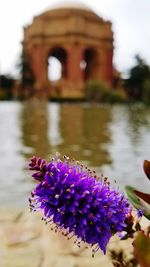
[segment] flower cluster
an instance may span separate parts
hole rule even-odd
[[[32,177],[38,182],[29,199],[32,211],[43,210],[43,219],[50,224],[55,224],[55,230],[61,230],[69,239],[73,236],[76,236],[78,245],[85,242],[92,246],[93,255],[99,248],[105,253],[107,244],[112,235],[126,229],[126,221],[131,211],[131,208],[127,200],[122,193],[115,189],[111,189],[107,178],[98,180],[94,173],[77,162],[69,160],[66,156],[62,162],[59,157],[51,160],[48,164],[43,160],[34,156],[29,165],[29,169],[33,171]]]

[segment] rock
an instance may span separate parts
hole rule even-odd
[[[69,240],[60,233],[55,233],[55,230],[51,231],[51,225],[45,225],[43,221],[41,221],[42,214],[35,214],[31,213],[27,210],[14,209],[8,208],[9,209],[0,208],[0,267],[67,267],[65,266],[74,267],[101,267],[99,266],[108,267],[113,267],[110,259],[108,255],[104,255],[100,250],[96,253],[93,260],[92,255],[91,248],[87,249],[84,247],[79,248],[74,243],[75,237]],[[125,253],[127,258],[130,258],[133,249],[132,244],[132,240],[130,239],[124,241],[120,241],[118,237],[113,237],[109,243],[108,250],[112,250],[115,249],[116,251],[123,250]]]
[[[7,222],[17,221],[22,215],[24,211],[22,209],[14,208],[9,208],[1,207],[0,210],[0,223]]]
[[[7,250],[2,256],[1,254],[0,262],[0,266],[3,267],[37,267],[42,266],[43,257],[40,249],[37,249],[37,247],[33,248],[22,248]]]
[[[20,245],[23,243],[28,242],[39,237],[40,236],[40,232],[39,228],[35,225],[36,226],[28,227],[27,225],[19,223],[15,224],[14,223],[4,226],[3,233],[4,237],[4,241],[5,245],[9,246],[13,246]]]

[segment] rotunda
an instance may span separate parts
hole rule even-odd
[[[113,81],[113,66],[112,62],[113,54],[113,34],[110,21],[105,21],[88,7],[77,2],[68,4],[65,0],[64,4],[53,6],[48,10],[39,15],[34,17],[32,23],[24,28],[23,49],[28,57],[28,61],[34,75],[35,81],[35,87],[41,90],[47,90],[49,96],[58,96],[62,98],[77,98],[84,97],[86,83],[90,80],[99,80],[111,86]],[[61,66],[61,71],[59,79],[56,81],[49,80],[49,60],[51,57],[56,58],[59,62]]]

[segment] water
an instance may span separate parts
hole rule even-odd
[[[76,104],[66,104],[48,103],[33,101],[24,103],[14,102],[1,102],[0,105],[0,206],[19,206],[24,207],[28,206],[27,198],[34,185],[27,167],[29,159],[32,155],[37,155],[49,159],[58,151],[63,155],[67,155],[72,158],[79,160],[87,165],[91,168],[96,170],[98,174],[102,173],[110,178],[112,182],[116,179],[121,191],[127,183],[139,189],[149,192],[150,184],[143,172],[142,166],[144,158],[150,160],[150,108],[139,105],[128,106],[116,105],[112,106],[102,105]]]

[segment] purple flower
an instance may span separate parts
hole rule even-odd
[[[141,219],[142,215],[143,217],[144,211],[143,209],[138,209],[137,214],[137,218],[140,219]]]
[[[107,178],[97,181],[95,174],[79,163],[69,160],[66,156],[62,162],[59,158],[55,158],[47,164],[44,160],[33,156],[29,165],[29,169],[33,171],[32,177],[39,182],[31,193],[30,206],[33,211],[42,210],[43,212],[43,219],[50,224],[55,224],[55,231],[60,230],[70,239],[72,236],[76,236],[78,245],[85,242],[91,245],[93,254],[100,248],[105,254],[107,244],[112,235],[125,230],[127,218],[131,211],[131,208],[127,200],[122,193],[119,192],[115,189],[111,189]]]

